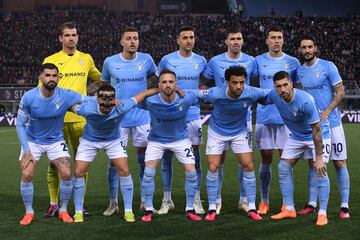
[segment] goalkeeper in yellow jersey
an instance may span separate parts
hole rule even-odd
[[[45,58],[44,63],[53,63],[58,67],[60,80],[59,79],[58,87],[72,90],[84,95],[87,95],[87,82],[88,78],[94,81],[100,80],[100,72],[96,67],[90,54],[84,53],[77,50],[78,35],[75,23],[71,22],[67,22],[61,25],[59,35],[59,40],[62,44],[62,50],[52,55]],[[83,128],[85,125],[85,119],[82,117],[70,112],[67,112],[64,119],[64,138],[67,143],[71,143],[75,157],[79,143],[79,139],[83,133]],[[59,207],[59,174],[55,168],[50,164],[48,168],[47,176],[50,199],[50,205],[43,217],[52,217],[57,215]],[[85,207],[84,209],[84,215],[88,214]]]

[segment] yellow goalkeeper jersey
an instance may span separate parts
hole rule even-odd
[[[72,90],[84,95],[86,95],[87,79],[89,78],[94,81],[98,80],[101,75],[99,71],[96,67],[92,58],[90,54],[84,53],[77,50],[73,55],[69,55],[63,51],[60,51],[44,59],[44,63],[53,63],[58,67],[60,79],[59,80],[58,87]],[[85,121],[84,118],[78,115],[71,112],[67,112],[64,119],[64,122],[78,122]]]

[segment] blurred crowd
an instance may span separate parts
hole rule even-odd
[[[67,21],[74,21],[78,24],[79,38],[78,50],[91,53],[95,61],[96,66],[101,70],[104,59],[108,56],[120,52],[120,30],[127,26],[134,26],[140,30],[140,51],[149,52],[157,64],[162,56],[177,49],[176,40],[176,30],[183,25],[188,25],[194,27],[196,31],[196,41],[195,52],[205,56],[207,60],[220,53],[226,51],[224,41],[226,28],[240,25],[245,41],[242,51],[255,56],[268,50],[265,44],[265,30],[271,25],[279,25],[285,30],[285,43],[283,49],[288,54],[299,57],[298,50],[298,37],[305,33],[314,35],[318,41],[319,49],[319,57],[333,61],[337,66],[344,80],[348,93],[356,93],[357,89],[353,90],[356,86],[360,85],[360,26],[360,16],[344,17],[252,17],[242,18],[238,15],[227,14],[223,15],[162,15],[154,16],[144,13],[125,13],[113,12],[98,8],[85,8],[74,10],[45,10],[28,13],[2,13],[0,25],[0,36],[2,44],[0,51],[0,82],[1,86],[10,85],[36,85],[37,70],[45,57],[60,50],[61,46],[58,40],[58,26]]]

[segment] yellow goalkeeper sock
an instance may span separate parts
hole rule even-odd
[[[48,184],[48,188],[50,199],[50,203],[58,203],[59,201],[59,189],[60,183],[59,185],[60,179],[60,175],[58,171],[54,168],[50,167],[50,164],[48,167],[47,178]]]

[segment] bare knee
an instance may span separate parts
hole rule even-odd
[[[338,169],[341,168],[346,165],[346,160],[334,160],[333,163],[334,167]]]
[[[65,168],[63,169],[62,169],[58,172],[60,172],[60,175],[62,179],[67,181],[70,180],[71,180],[71,173],[70,168]]]
[[[120,176],[128,176],[129,174],[129,170],[127,166],[126,168],[122,168],[118,169],[118,172]]]
[[[215,172],[219,171],[219,164],[215,163],[209,163],[208,168],[209,171],[211,172]]]
[[[80,178],[85,176],[86,171],[85,171],[81,169],[76,169],[75,167],[74,173],[75,177]]]
[[[263,164],[271,164],[272,162],[273,154],[273,150],[261,150],[260,153],[261,153],[262,161]]]
[[[33,173],[29,171],[25,170],[22,172],[22,181],[25,182],[31,182],[33,177]]]

